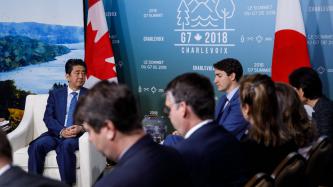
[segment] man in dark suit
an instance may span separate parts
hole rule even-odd
[[[221,125],[232,134],[233,134],[239,141],[244,134],[248,126],[248,122],[244,118],[242,114],[240,106],[239,93],[239,81],[243,74],[242,64],[236,59],[230,58],[226,58],[214,64],[214,68],[215,76],[214,82],[218,90],[226,93],[220,98],[216,107],[215,114],[215,118],[218,124]]]
[[[9,140],[7,139],[5,134],[0,129],[0,186],[7,187],[19,187],[29,185],[29,187],[66,187],[67,185],[57,181],[40,176],[32,174],[29,174],[24,171],[20,168],[12,165],[12,151]]]
[[[325,135],[333,139],[333,102],[322,93],[322,83],[320,77],[316,71],[309,67],[302,67],[292,72],[289,76],[289,82],[295,89],[298,94],[300,99],[303,103],[312,107],[314,111],[312,114],[312,118],[316,125],[320,135]]]
[[[244,118],[241,111],[240,107],[239,92],[239,81],[243,74],[242,66],[238,60],[230,58],[226,58],[214,64],[214,69],[215,77],[214,82],[218,90],[226,93],[220,98],[215,110],[215,116],[214,118],[218,124],[222,126],[239,140],[244,134],[248,126],[248,122]],[[162,144],[171,146],[183,140],[183,137],[179,136],[178,132],[176,130],[172,135],[168,135]]]
[[[44,121],[48,129],[48,131],[44,133],[39,137],[30,143],[28,150],[29,157],[28,164],[28,169],[30,173],[42,174],[43,172],[45,157],[48,152],[52,150],[55,150],[57,154],[57,161],[61,178],[62,181],[72,186],[76,181],[76,160],[75,151],[79,149],[78,140],[83,131],[83,127],[73,123],[73,114],[78,97],[79,97],[85,94],[87,90],[82,87],[86,79],[86,67],[84,62],[79,59],[71,59],[66,62],[65,68],[66,74],[66,78],[68,82],[68,86],[50,91],[44,116]]]
[[[111,187],[131,187],[135,186],[154,187],[181,187],[188,186],[189,179],[186,176],[185,167],[180,155],[176,150],[155,143],[150,136],[144,133],[140,120],[138,109],[134,95],[126,86],[108,82],[109,81],[101,81],[92,88],[86,96],[79,100],[75,115],[76,121],[83,123],[84,127],[89,134],[89,139],[96,147],[100,151],[108,158],[118,163],[110,173],[100,179],[95,185],[97,187],[102,187],[106,186]]]
[[[165,107],[165,111],[168,115],[173,126],[184,138],[184,140],[174,145],[184,158],[193,186],[203,187],[232,186],[241,186],[244,181],[243,171],[243,161],[240,144],[235,137],[213,121],[215,101],[214,98],[214,91],[209,79],[201,75],[194,73],[186,73],[175,78],[168,84],[165,90],[166,94]]]

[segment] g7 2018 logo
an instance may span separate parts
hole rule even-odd
[[[236,45],[229,41],[229,35],[236,30],[228,27],[228,22],[234,15],[236,8],[233,0],[181,0],[177,10],[177,27],[174,31],[179,34],[179,42],[173,45],[180,48],[181,53],[186,54],[228,54],[228,47],[232,47]]]

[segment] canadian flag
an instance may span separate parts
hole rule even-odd
[[[87,88],[91,88],[94,84],[100,80],[108,80],[117,82],[117,76],[115,62],[107,25],[104,8],[102,0],[88,0],[88,11],[86,31],[85,56],[85,60],[87,67],[87,80],[84,86]]]
[[[275,35],[273,55],[272,64],[272,78],[274,81],[285,82],[287,83],[289,74],[296,69],[307,66],[307,67],[311,67],[310,60],[307,45],[307,43],[303,20],[300,4],[299,0],[278,0],[277,3],[276,22]]]

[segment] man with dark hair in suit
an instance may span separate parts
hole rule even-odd
[[[175,78],[168,84],[165,90],[166,95],[165,106],[165,111],[168,115],[173,126],[185,139],[173,146],[180,152],[184,159],[193,185],[200,187],[207,186],[211,187],[220,186],[240,186],[244,180],[243,171],[243,161],[240,144],[238,140],[221,126],[217,125],[214,121],[214,110],[215,104],[213,87],[207,77],[194,73],[186,73]]]
[[[67,186],[67,185],[57,181],[40,176],[32,174],[29,174],[24,171],[20,168],[12,165],[12,151],[9,140],[7,138],[5,134],[0,129],[0,186],[7,187],[18,187],[27,185],[30,187],[63,187]]]
[[[289,76],[289,83],[294,87],[300,98],[303,103],[308,105],[312,107],[314,111],[312,118],[316,125],[320,135],[325,135],[333,139],[333,102],[325,96],[322,92],[322,83],[318,74],[316,71],[309,67],[302,67],[292,72]]]
[[[216,107],[215,114],[215,118],[218,124],[221,125],[232,134],[233,134],[239,141],[244,134],[248,126],[248,122],[244,118],[242,114],[240,106],[239,93],[239,81],[243,74],[242,64],[236,59],[230,58],[226,58],[214,64],[214,69],[215,77],[214,82],[216,85],[218,90],[226,93],[220,98]]]
[[[215,76],[214,83],[216,84],[218,91],[225,92],[225,93],[219,100],[215,108],[215,116],[214,118],[218,124],[222,126],[239,140],[244,134],[248,126],[248,122],[244,118],[241,111],[240,107],[239,94],[239,81],[243,74],[242,64],[236,59],[230,58],[226,58],[214,64],[214,70]],[[172,135],[168,135],[163,143],[165,145],[169,145],[171,146],[183,140],[176,130]]]
[[[132,187],[136,186],[153,187],[186,187],[189,180],[186,177],[185,167],[180,155],[176,150],[155,143],[150,136],[145,134],[143,130],[139,113],[135,98],[133,94],[126,86],[108,82],[109,81],[101,81],[92,88],[87,95],[80,99],[75,114],[75,120],[83,124],[84,127],[89,134],[89,139],[96,147],[100,151],[108,158],[117,162],[115,168],[108,174],[100,179],[95,185],[97,187],[102,187],[106,186],[111,187]]]
[[[55,150],[57,154],[57,163],[58,163],[61,180],[69,185],[73,185],[76,181],[76,160],[75,151],[79,149],[78,140],[83,131],[83,127],[73,123],[73,114],[78,97],[83,96],[86,92],[88,90],[82,87],[86,79],[86,67],[84,62],[80,59],[70,59],[66,62],[65,69],[66,75],[65,75],[68,82],[68,87],[63,87],[50,91],[44,116],[44,121],[47,127],[48,131],[44,133],[39,137],[31,142],[28,149],[29,158],[28,163],[28,171],[32,173],[41,174],[43,173],[45,158],[46,154],[50,151]]]

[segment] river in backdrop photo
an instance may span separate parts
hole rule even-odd
[[[14,80],[15,84],[17,88],[22,90],[29,91],[32,93],[41,94],[47,94],[50,89],[51,89],[55,83],[66,84],[65,73],[65,64],[68,59],[73,58],[77,58],[84,59],[84,43],[76,43],[72,44],[60,44],[70,49],[69,53],[59,56],[55,57],[55,60],[38,64],[31,65],[20,67],[10,71],[6,72],[0,72],[0,80]]]

